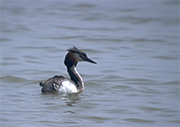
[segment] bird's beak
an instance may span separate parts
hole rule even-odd
[[[88,58],[87,59],[86,61],[91,63],[98,64],[96,62]]]
[[[83,57],[83,60],[94,64],[98,64],[96,62],[92,60],[87,57]]]

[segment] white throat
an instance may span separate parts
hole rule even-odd
[[[77,67],[73,66],[69,68],[67,68],[69,74],[72,81],[74,81],[77,88],[77,89],[81,91],[82,90],[84,90],[84,83],[82,78],[76,69],[76,68]]]

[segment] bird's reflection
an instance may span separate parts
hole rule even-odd
[[[80,100],[80,93],[71,93],[69,94],[64,94],[60,95],[62,96],[62,98],[66,104],[68,106],[72,106],[76,103],[77,103],[78,100]]]
[[[51,94],[53,93],[49,94],[41,94],[42,100],[46,100],[45,106],[46,105],[54,105],[58,103],[59,104],[61,103],[62,104],[66,103],[67,106],[72,106],[78,102],[79,99],[80,101],[82,91],[81,93],[67,93],[69,94],[65,93],[55,93]],[[48,103],[47,101],[48,99]]]

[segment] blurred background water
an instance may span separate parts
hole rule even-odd
[[[70,126],[82,127],[87,126],[147,126],[152,127],[158,126],[178,127],[180,123],[179,118],[179,16],[179,0],[159,1],[144,1],[140,0],[130,1],[109,1],[85,1],[79,0],[71,1],[59,0],[45,1],[41,0],[33,1],[34,0],[19,1],[1,0],[1,40],[0,45],[1,57],[0,61],[1,67],[0,75],[1,81],[0,85],[1,91],[0,105],[1,105],[0,119],[2,127],[28,127],[37,126],[41,127]],[[85,91],[79,94],[63,95],[51,94],[43,95],[39,86],[39,82],[43,81],[55,75],[62,75],[68,77],[63,61],[68,49],[75,46],[87,53],[89,57],[98,63],[96,66],[88,63],[79,63],[77,68],[84,80],[85,84]]]

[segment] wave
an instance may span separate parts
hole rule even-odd
[[[9,76],[4,76],[0,77],[1,81],[4,82],[13,83],[11,82],[15,83],[24,82],[30,81],[28,80],[27,79],[14,76],[7,75]]]

